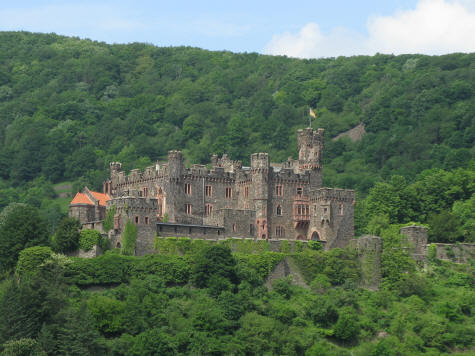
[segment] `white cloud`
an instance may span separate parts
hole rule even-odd
[[[475,52],[475,7],[474,1],[420,0],[415,9],[399,11],[390,16],[378,16],[369,19],[367,24],[368,30],[368,35],[364,36],[342,29],[336,29],[327,34],[322,33],[317,24],[313,23],[306,24],[297,34],[287,33],[275,35],[263,51],[268,54],[276,54],[305,58],[327,57],[343,55],[372,54],[377,52],[398,54],[407,53],[441,54],[455,52]]]

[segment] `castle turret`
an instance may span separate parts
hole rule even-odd
[[[104,187],[103,189],[104,193],[109,194],[113,194],[116,192],[116,188],[119,183],[120,183],[120,179],[119,176],[124,173],[122,170],[122,164],[119,162],[111,162],[110,165],[110,179],[104,182]]]
[[[310,171],[310,188],[314,189],[322,187],[322,159],[324,136],[324,129],[320,128],[316,131],[311,128],[307,128],[298,130],[299,165],[299,169],[301,172]]]
[[[258,238],[267,239],[269,238],[268,229],[269,221],[268,216],[269,196],[268,186],[270,170],[270,166],[269,155],[266,153],[255,153],[251,155],[251,173],[254,192],[254,204],[256,211],[256,220],[257,234]]]
[[[169,221],[172,222],[178,221],[181,217],[185,216],[185,205],[184,196],[183,177],[185,169],[183,161],[182,152],[174,150],[168,152],[168,175],[169,179],[168,186],[168,193],[167,212],[169,217]]]

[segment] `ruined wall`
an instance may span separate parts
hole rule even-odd
[[[446,260],[457,263],[470,263],[470,260],[475,258],[475,244],[469,243],[445,244],[447,243],[436,243],[434,244],[428,245],[428,249],[430,248],[429,246],[434,245],[436,249],[436,254],[435,258],[443,260]]]
[[[378,290],[382,277],[381,266],[382,244],[382,239],[377,236],[366,235],[350,241],[350,245],[358,251],[358,256],[360,261],[362,273],[360,283],[360,287],[372,290]]]

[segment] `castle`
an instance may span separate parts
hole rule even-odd
[[[78,218],[84,227],[100,230],[107,211],[115,209],[113,230],[109,235],[115,246],[120,246],[122,233],[126,222],[130,221],[137,225],[137,254],[144,254],[152,251],[154,236],[187,236],[194,238],[215,239],[237,237],[270,240],[276,239],[321,241],[326,248],[345,247],[354,236],[354,190],[322,188],[322,177],[323,129],[306,128],[298,131],[298,142],[299,156],[297,160],[290,158],[282,164],[271,164],[267,153],[255,153],[251,155],[250,167],[243,166],[241,161],[234,161],[223,155],[220,159],[214,154],[211,159],[211,169],[196,164],[185,168],[181,151],[168,151],[168,163],[159,163],[144,170],[133,169],[127,176],[123,170],[120,162],[110,163],[110,179],[104,182],[103,193],[90,192],[86,187],[84,192],[77,194],[70,205],[70,215]]]

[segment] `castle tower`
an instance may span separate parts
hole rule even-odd
[[[307,239],[325,242],[325,249],[338,247],[341,248],[345,247],[354,236],[354,208],[355,198],[353,190],[325,188],[321,188],[310,192],[310,201],[311,211],[310,222]]]
[[[270,170],[270,164],[269,155],[266,153],[255,153],[251,155],[251,168],[252,186],[254,190],[254,204],[256,211],[256,231],[258,239],[268,239],[269,235],[268,231],[268,227],[270,223],[268,216],[271,216],[268,211],[269,205],[269,189],[268,189]]]
[[[123,170],[122,169],[122,164],[119,162],[111,162],[110,165],[110,179],[104,182],[103,192],[110,195],[115,194],[117,185],[119,184],[120,178],[119,176],[124,174]]]
[[[183,181],[184,167],[182,152],[174,150],[168,152],[168,170],[169,184],[168,188],[167,211],[170,222],[177,222],[180,216],[184,216],[185,203],[183,199],[184,195]]]
[[[324,136],[324,129],[320,128],[316,131],[311,128],[307,128],[298,130],[298,141],[299,157],[298,161],[299,165],[299,170],[302,172],[310,172],[310,189],[320,188],[322,185],[322,159]]]

